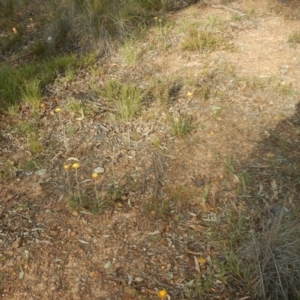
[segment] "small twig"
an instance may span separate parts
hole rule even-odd
[[[114,146],[113,148],[112,163],[112,168],[113,182],[114,188],[115,186],[115,179],[114,164]]]
[[[109,129],[108,129],[104,126],[101,124],[99,124],[99,127],[103,130],[107,132],[109,132]]]
[[[75,174],[76,184],[78,195],[80,202],[81,205],[82,203],[82,201],[80,192],[80,188],[78,179],[78,175],[77,168],[75,168]]]
[[[154,155],[153,162],[155,169],[155,197],[158,197],[159,190],[161,183],[161,177],[163,173],[164,175],[164,171],[162,163],[158,154],[155,151]]]
[[[246,14],[238,10],[230,8],[224,5],[211,5],[211,7],[219,9],[222,9],[227,10],[238,15],[242,17],[244,17]]]
[[[118,110],[118,109],[106,107],[107,106],[103,106],[103,104],[95,102],[96,101],[92,101],[88,99],[85,99],[85,101],[89,102],[99,107],[101,110],[106,111],[113,112],[117,112]]]
[[[3,61],[8,62],[9,61],[4,55],[0,54],[0,62]]]

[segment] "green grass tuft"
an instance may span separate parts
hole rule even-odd
[[[205,30],[199,30],[195,28],[193,28],[189,30],[188,36],[182,44],[182,49],[184,50],[191,51],[210,52],[215,51],[222,48],[227,49],[231,47],[229,43],[218,34],[211,31]]]
[[[81,67],[81,65],[85,64],[85,58],[78,58],[74,55],[66,55],[55,58],[51,58],[45,61],[28,63],[20,67],[14,67],[7,64],[3,64],[0,69],[0,108],[7,108],[18,103],[23,98],[27,101],[37,101],[37,98],[41,97],[41,92],[44,87],[55,79],[57,75],[66,72],[66,70],[75,69],[75,70]]]
[[[182,137],[186,136],[191,133],[191,132],[194,128],[191,117],[187,116],[181,116],[178,118],[174,119],[171,129],[172,134],[176,136]]]
[[[122,83],[116,80],[112,80],[107,83],[104,90],[101,92],[102,96],[107,98],[112,101],[115,102],[118,109],[117,115],[122,119],[131,119],[137,114],[141,107],[142,98],[142,94],[141,89],[133,85],[122,84]]]

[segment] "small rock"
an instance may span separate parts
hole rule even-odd
[[[117,202],[116,204],[116,208],[119,209],[120,209],[124,206],[123,205],[121,202]]]
[[[285,214],[289,212],[289,209],[288,209],[282,205],[278,204],[277,204],[271,208],[270,212],[277,217],[280,216],[281,213]]]
[[[90,272],[89,276],[92,278],[96,278],[101,277],[101,274],[98,272]]]
[[[122,195],[121,198],[122,201],[125,201],[129,198],[125,195]]]
[[[134,150],[130,150],[129,153],[130,156],[133,157],[136,155],[136,151]]]
[[[94,173],[101,174],[105,172],[105,169],[102,167],[97,167],[94,169]]]
[[[94,137],[98,140],[101,140],[106,138],[106,135],[102,134],[98,134]]]
[[[45,169],[42,169],[38,170],[34,173],[37,175],[41,176],[45,175],[47,170]]]
[[[23,241],[22,237],[19,237],[13,242],[12,247],[16,249],[17,248],[18,248],[22,245],[22,241]]]
[[[13,256],[14,254],[14,252],[10,250],[6,251],[6,254],[9,256]]]
[[[72,212],[73,217],[74,215],[76,218],[79,214],[79,212],[75,210]]]

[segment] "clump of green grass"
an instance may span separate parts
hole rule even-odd
[[[183,42],[181,46],[183,50],[194,51],[206,52],[210,52],[215,51],[222,48],[227,49],[231,48],[230,47],[229,43],[223,38],[218,34],[212,31],[206,30],[199,30],[195,28],[191,28],[189,32],[187,37]]]
[[[129,119],[133,118],[140,109],[141,105],[142,97],[140,89],[136,87],[132,86],[124,86],[122,89],[121,93],[121,97],[119,101],[119,116],[123,119]]]
[[[242,20],[242,16],[239,14],[236,13],[232,15],[232,21],[237,22],[241,22]]]
[[[165,217],[170,211],[170,203],[167,201],[163,199],[159,199],[159,198],[153,196],[148,202],[145,207],[148,212],[150,215],[152,217],[156,219],[161,219]]]
[[[227,169],[230,174],[234,174],[235,170],[235,165],[236,163],[232,157],[227,157],[226,159],[225,157],[224,163]]]
[[[246,170],[244,170],[236,175],[238,176],[238,177],[244,193],[248,192],[247,191],[247,187],[250,185],[251,181],[250,175],[248,174]]]
[[[41,100],[40,80],[36,79],[33,79],[24,83],[24,86],[21,92],[21,99],[30,105],[35,110],[39,108]]]
[[[43,146],[39,140],[35,137],[31,137],[28,139],[28,143],[29,151],[34,154],[38,154],[42,152],[43,148]]]
[[[12,176],[14,169],[14,163],[12,161],[2,158],[0,158],[0,178],[1,180],[5,180],[11,176]]]
[[[42,163],[38,160],[34,159],[31,159],[24,161],[21,166],[21,169],[28,171],[33,171],[38,169]]]
[[[187,116],[179,116],[179,117],[174,119],[171,129],[172,134],[176,136],[183,137],[184,137],[191,133],[191,132],[194,128],[193,123],[191,117]]]
[[[73,99],[72,97],[66,105],[66,110],[68,110],[73,116],[81,113],[82,109],[82,103],[81,101],[74,98]]]
[[[102,92],[103,96],[115,102],[118,109],[117,115],[122,119],[131,119],[137,114],[140,109],[142,101],[142,93],[141,89],[133,85],[123,84],[119,81],[113,80],[114,81],[109,81]]]
[[[6,108],[16,104],[24,97],[32,104],[38,104],[38,100],[41,96],[41,90],[48,84],[53,81],[57,75],[71,69],[77,69],[87,62],[90,62],[90,59],[80,58],[79,59],[74,55],[67,55],[55,58],[51,58],[48,60],[40,62],[28,63],[20,67],[13,67],[8,64],[1,65],[0,72],[0,108]]]
[[[166,106],[177,101],[179,95],[183,85],[182,80],[181,78],[171,78],[166,80],[156,79],[150,84],[146,92],[146,98],[150,100],[157,100],[161,106]]]
[[[28,122],[21,122],[15,126],[15,129],[18,135],[19,134],[25,136],[29,136],[30,134],[34,134],[38,129],[34,123],[33,125],[33,122],[26,121]]]
[[[205,294],[210,292],[210,291],[213,286],[214,279],[212,274],[207,275],[209,276],[201,276],[199,275],[185,283],[184,293],[187,298],[192,300],[195,299],[201,299]]]
[[[91,106],[86,103],[85,103],[82,101],[71,97],[68,101],[64,106],[65,110],[69,112],[72,116],[73,117],[77,117],[82,118],[94,116],[95,112]],[[69,125],[69,129],[73,127],[72,126],[70,127]]]
[[[214,27],[212,28],[216,28],[220,30],[224,29],[224,21],[218,16],[213,14],[209,16],[209,26]]]
[[[66,48],[71,46],[72,48],[79,46],[84,49],[92,47],[102,42],[103,48],[109,48],[111,39],[114,39],[127,36],[149,22],[154,12],[163,9],[167,9],[163,0],[156,0],[152,1],[146,0],[131,0],[127,1],[111,0],[68,0],[63,2],[59,0],[53,0],[48,3],[49,20],[50,24],[46,33],[47,35],[52,37],[54,44]]]
[[[300,30],[297,30],[295,31],[290,35],[288,39],[288,43],[292,46],[297,46],[295,45],[300,43]]]
[[[276,92],[280,95],[284,97],[284,96],[288,96],[293,95],[293,91],[294,92],[291,84],[285,82],[281,82],[279,83],[275,86],[275,88]]]
[[[120,52],[123,58],[125,63],[129,66],[132,66],[137,65],[141,57],[141,53],[142,53],[141,49],[137,47],[134,40],[133,39],[129,39],[124,42],[120,49]]]

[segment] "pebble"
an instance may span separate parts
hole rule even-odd
[[[117,202],[116,205],[117,208],[122,208],[123,206],[124,205],[120,202]]]
[[[94,173],[101,174],[105,172],[105,169],[104,168],[99,166],[100,167],[96,167],[94,170]]]
[[[121,198],[122,201],[124,201],[128,200],[128,197],[126,195],[122,195]]]
[[[79,214],[79,212],[75,210],[72,212],[73,217],[74,215],[76,218]]]
[[[101,140],[106,138],[106,135],[102,134],[98,134],[94,137],[98,140]]]

